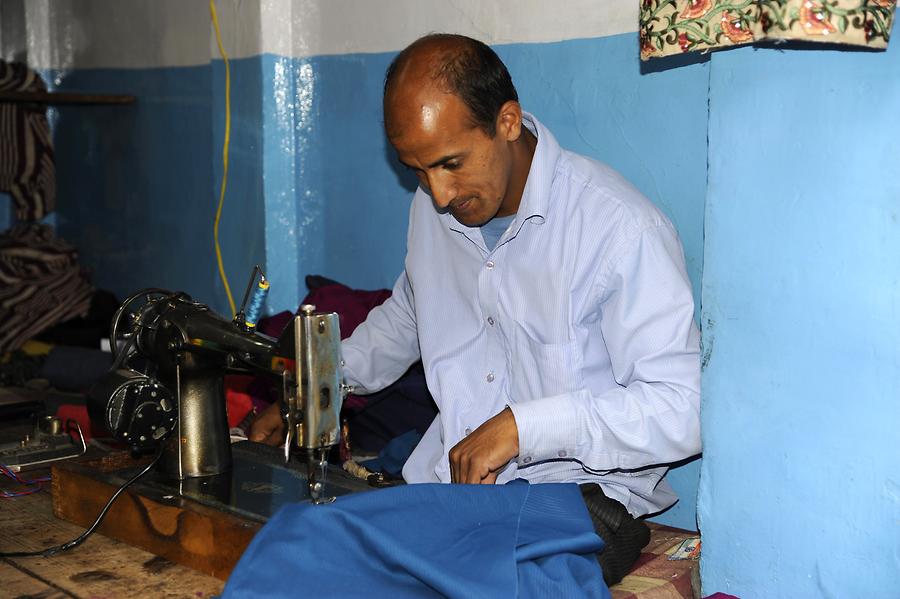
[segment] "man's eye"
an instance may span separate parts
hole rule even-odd
[[[448,162],[443,165],[444,169],[447,170],[456,170],[460,168],[461,164],[457,162]]]

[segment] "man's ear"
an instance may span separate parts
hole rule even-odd
[[[508,142],[513,142],[517,140],[521,134],[522,116],[522,112],[520,104],[516,101],[507,101],[502,105],[497,117],[496,126],[497,134],[501,136]]]

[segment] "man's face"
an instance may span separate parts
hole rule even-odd
[[[416,173],[423,190],[430,195],[437,209],[441,211],[448,211],[461,223],[468,226],[480,226],[498,215],[503,216],[515,213],[519,198],[515,198],[511,201],[506,198],[512,171],[512,156],[508,127],[499,122],[497,134],[492,138],[471,122],[469,110],[458,97],[434,89],[408,94],[396,93],[386,101],[385,124],[389,139],[401,162]]]

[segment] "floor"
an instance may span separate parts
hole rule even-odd
[[[202,598],[221,594],[224,582],[98,534],[88,538],[83,545],[53,557],[0,558],[0,596],[7,597],[42,599],[75,598],[79,599],[158,598]],[[67,542],[84,532],[82,527],[57,519],[53,514],[49,483],[35,494],[0,499],[0,552],[34,551]],[[5,420],[0,428],[0,442],[4,443],[20,437],[31,425]],[[0,474],[0,489],[18,491],[23,487]],[[33,478],[47,475],[47,470],[28,471],[22,475]]]

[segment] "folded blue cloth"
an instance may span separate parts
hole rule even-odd
[[[577,484],[530,484],[516,481],[506,485],[464,485],[426,484],[406,485],[341,497],[330,505],[293,504],[284,507],[261,529],[240,560],[225,587],[223,598],[257,597],[372,598],[437,597],[483,598],[536,597],[586,597],[604,599],[611,597],[594,554],[603,549],[603,541],[596,535]]]
[[[360,464],[372,472],[385,472],[392,475],[399,476],[405,463],[421,439],[421,435],[413,429],[393,439],[381,450],[376,458],[364,461]]]

